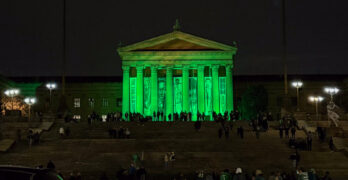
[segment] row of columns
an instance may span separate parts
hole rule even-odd
[[[122,109],[123,117],[130,109],[129,105],[130,103],[129,93],[130,89],[130,76],[129,74],[130,70],[130,66],[123,66],[123,92]],[[136,66],[137,78],[137,85],[136,112],[143,114],[144,110],[143,105],[143,96],[144,88],[143,81],[143,74],[144,66]],[[204,100],[204,65],[198,65],[197,72],[197,83],[198,90],[197,94],[198,98],[198,112],[204,112],[205,103]],[[226,65],[226,109],[229,113],[233,108],[233,88],[232,69],[232,65]],[[151,109],[157,112],[158,106],[158,93],[157,67],[152,65],[151,70]],[[219,65],[212,65],[213,93],[213,111],[218,112],[220,111],[219,100],[219,79],[218,73]],[[182,70],[183,84],[183,111],[189,112],[189,67],[184,66]],[[169,66],[166,69],[166,97],[173,97],[173,68]],[[174,106],[173,102],[173,98],[166,98],[166,116],[173,113]]]

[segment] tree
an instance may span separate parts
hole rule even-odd
[[[249,120],[255,119],[258,112],[267,110],[268,100],[268,95],[267,90],[261,85],[257,85],[259,86],[254,86],[250,87],[243,93],[241,97],[241,101],[238,107],[239,111],[241,114],[242,119]]]
[[[28,105],[24,103],[23,98],[22,96],[17,96],[12,98],[5,96],[3,96],[1,100],[1,108],[2,112],[0,112],[4,115],[6,110],[20,110],[22,115],[25,116],[27,115],[28,109]]]

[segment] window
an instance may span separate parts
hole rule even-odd
[[[73,115],[73,119],[78,120],[82,119],[81,118],[81,115]]]
[[[80,106],[80,98],[74,98],[74,106],[75,108],[79,108]]]
[[[108,99],[106,98],[102,98],[102,107],[108,107]]]
[[[94,98],[88,98],[89,107],[92,108],[94,108],[95,102]]]

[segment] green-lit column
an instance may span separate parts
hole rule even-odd
[[[187,66],[183,66],[182,72],[183,84],[182,95],[183,93],[183,111],[185,112],[189,112],[189,68]]]
[[[213,89],[213,111],[217,113],[221,112],[220,111],[219,106],[219,83],[218,72],[219,66],[217,65],[212,65],[212,73]]]
[[[137,112],[143,114],[143,71],[144,67],[142,66],[138,66],[136,67],[137,71],[137,92],[136,103],[137,101],[136,106]]]
[[[204,81],[204,67],[206,66],[202,65],[198,65],[197,79],[198,83],[197,81],[198,93],[198,110],[201,114],[205,112],[204,109],[205,104],[204,99],[204,86],[205,88]]]
[[[232,65],[226,65],[226,103],[227,105],[226,110],[229,112],[233,110],[233,87],[232,70]]]
[[[158,108],[158,97],[157,99],[158,95],[157,90],[158,86],[157,73],[157,67],[155,66],[151,66],[151,108],[152,112],[150,113],[156,112],[157,114]]]
[[[130,85],[129,74],[130,67],[128,66],[122,66],[123,72],[123,89],[122,106],[122,115],[125,120],[125,114],[128,113],[129,113],[129,95],[129,89]]]
[[[173,76],[172,67],[167,67],[166,72],[166,117],[164,118],[168,119],[168,115],[171,114],[173,114]]]

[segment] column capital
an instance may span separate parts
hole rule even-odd
[[[152,65],[154,66],[150,66],[151,72],[153,71],[151,70],[157,70],[158,68],[158,66],[156,65]]]
[[[211,66],[213,70],[216,69],[216,71],[219,67],[219,65],[214,65],[216,64],[212,65]]]
[[[199,70],[204,70],[205,66],[206,65],[198,65],[197,68]]]
[[[233,68],[233,65],[231,64],[227,64],[225,65],[226,69],[229,68],[229,69]]]
[[[140,65],[136,66],[136,69],[144,69],[144,66]]]
[[[123,65],[122,68],[123,71],[129,71],[130,70],[130,66]]]
[[[144,66],[136,66],[137,73],[142,73],[144,69]]]
[[[182,68],[183,70],[187,70],[191,67],[188,65],[183,65]]]
[[[166,68],[167,72],[169,69],[171,73],[173,69],[173,66],[167,66]]]

